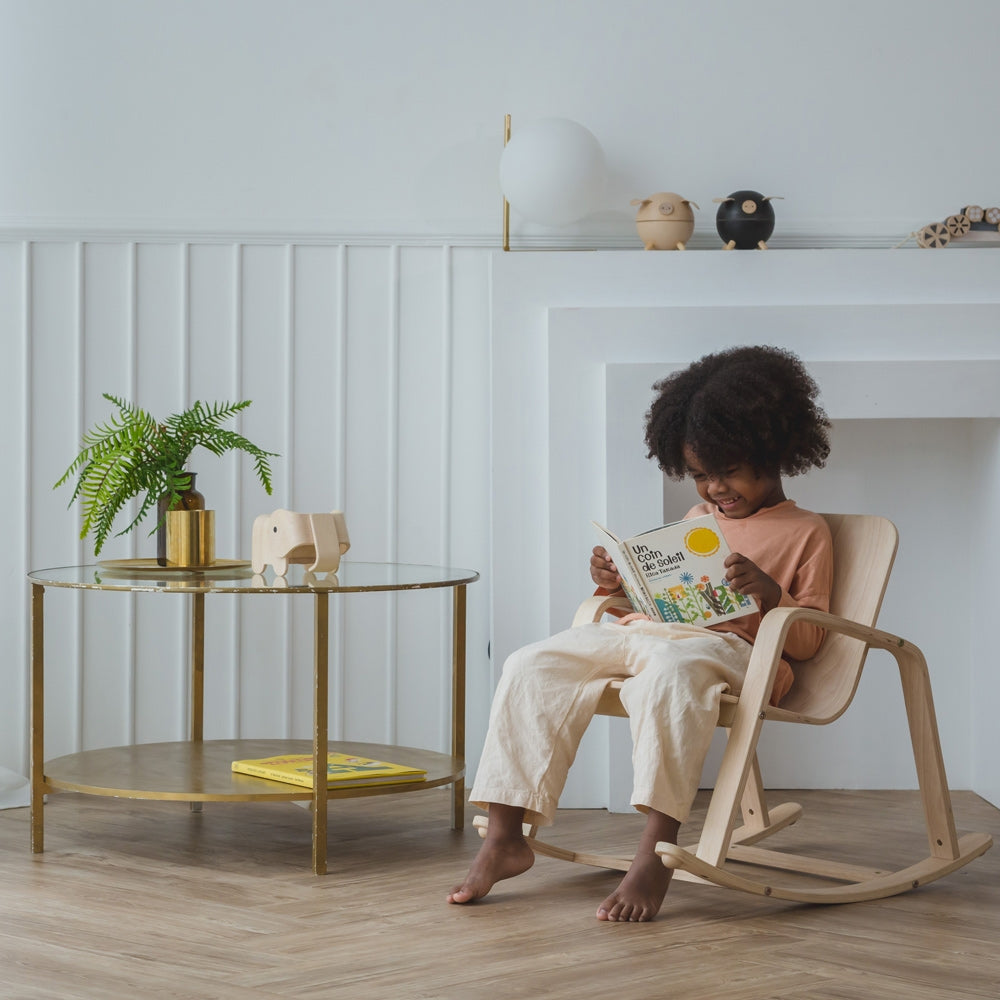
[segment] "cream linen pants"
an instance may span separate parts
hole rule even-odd
[[[753,647],[738,636],[687,625],[635,621],[625,625],[607,622],[576,627],[518,650],[507,659],[493,701],[488,732],[471,795],[473,803],[484,808],[492,802],[525,808],[526,823],[543,826],[552,824],[570,766],[608,680],[622,680],[621,699],[628,712],[633,744],[634,781],[631,802],[639,811],[657,810],[682,822],[687,819],[714,732],[722,693],[739,693]]]

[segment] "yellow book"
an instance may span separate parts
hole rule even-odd
[[[426,774],[424,769],[335,752],[329,752],[327,768],[328,787],[361,787],[423,780]],[[232,771],[297,785],[313,789],[313,756],[309,754],[287,754],[258,759],[232,761]]]

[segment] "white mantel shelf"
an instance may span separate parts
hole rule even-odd
[[[665,252],[634,250],[560,251],[540,252],[522,251],[498,252],[493,255],[494,312],[503,311],[512,296],[526,296],[535,305],[572,305],[607,303],[609,291],[617,286],[624,297],[613,304],[700,304],[713,294],[717,304],[771,304],[804,301],[881,301],[885,302],[1000,301],[1000,247],[950,247],[944,250],[892,249],[781,249],[762,251],[707,251]],[[532,289],[542,293],[543,299],[532,298]]]

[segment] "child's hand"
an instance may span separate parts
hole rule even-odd
[[[616,567],[605,547],[595,546],[590,561],[590,570],[592,579],[597,586],[611,592],[618,590],[621,586],[621,580]]]
[[[781,597],[781,587],[774,579],[764,572],[753,562],[739,553],[732,553],[726,559],[724,564],[727,568],[726,579],[730,586],[739,593],[756,598],[763,614],[778,605]]]

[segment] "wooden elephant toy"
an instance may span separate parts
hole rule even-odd
[[[341,558],[351,546],[343,511],[324,513],[301,513],[279,509],[269,514],[261,514],[254,520],[252,540],[252,570],[259,575],[269,563],[279,577],[285,577],[289,564],[304,564],[311,573],[336,572]]]

